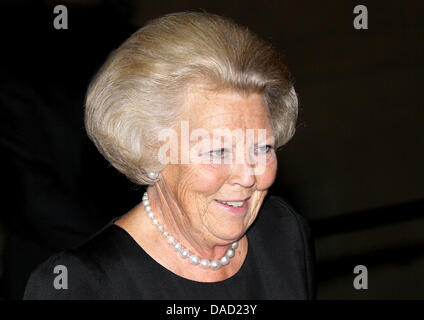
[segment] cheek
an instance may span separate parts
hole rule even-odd
[[[194,192],[200,193],[207,197],[214,194],[220,190],[229,176],[230,172],[230,166],[228,165],[199,164],[192,169],[195,170],[191,180],[191,185]]]
[[[260,190],[265,190],[271,187],[271,186],[274,182],[276,177],[277,166],[277,162],[276,158],[266,164],[266,168],[263,174],[257,176],[257,189]]]

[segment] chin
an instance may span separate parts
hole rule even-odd
[[[246,228],[243,224],[243,226],[235,226],[230,229],[222,230],[215,230],[218,232],[215,232],[216,237],[225,241],[231,242],[239,240],[245,233],[246,232]]]
[[[215,237],[224,241],[230,242],[239,240],[246,232],[248,228],[251,221],[252,215],[249,211],[243,214],[238,214],[234,215],[227,212],[218,211],[213,214],[214,217],[211,221],[210,219],[209,226],[213,227],[209,229]]]

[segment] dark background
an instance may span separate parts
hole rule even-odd
[[[279,172],[271,192],[286,198],[309,220],[315,237],[319,299],[424,299],[424,136],[422,125],[424,119],[423,84],[424,2],[420,1],[147,1],[130,0],[100,1],[9,1],[0,3],[1,56],[0,63],[0,141],[2,177],[1,208],[1,296],[7,299],[19,299],[30,271],[53,252],[78,244],[114,217],[123,214],[140,201],[142,189],[130,183],[101,157],[85,135],[83,124],[83,99],[90,79],[112,50],[148,20],[170,12],[189,10],[202,10],[227,16],[246,26],[274,44],[288,61],[300,99],[301,112],[296,136],[279,153]],[[355,30],[353,9],[357,4],[367,5],[369,18],[367,30]],[[58,3],[68,7],[68,30],[55,30],[53,8]],[[353,269],[357,264],[368,267],[368,290],[355,290]]]

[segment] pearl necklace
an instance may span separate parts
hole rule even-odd
[[[158,220],[155,216],[150,205],[147,192],[145,192],[142,199],[143,200],[143,204],[148,216],[151,220],[153,224],[162,234],[166,239],[169,244],[172,245],[175,250],[180,253],[180,257],[184,259],[188,258],[190,262],[194,265],[199,265],[205,269],[210,268],[214,270],[218,270],[222,266],[229,264],[230,260],[235,255],[235,251],[239,245],[237,241],[233,242],[230,247],[225,254],[221,259],[217,260],[200,259],[197,255],[191,254],[189,250],[185,248],[172,236],[168,232],[164,230],[164,226],[160,224]]]

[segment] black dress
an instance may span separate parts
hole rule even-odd
[[[256,220],[247,233],[249,244],[247,256],[240,270],[230,278],[219,282],[206,283],[189,280],[181,277],[161,266],[146,253],[125,230],[111,223],[83,245],[76,249],[65,251],[48,259],[33,272],[27,284],[24,299],[203,299],[311,299],[315,298],[314,273],[314,252],[309,230],[306,220],[292,209],[288,204],[278,197],[269,197],[265,202]],[[68,275],[67,289],[55,289],[54,282],[59,275],[64,276],[63,272],[53,273],[56,265],[66,266]]]

